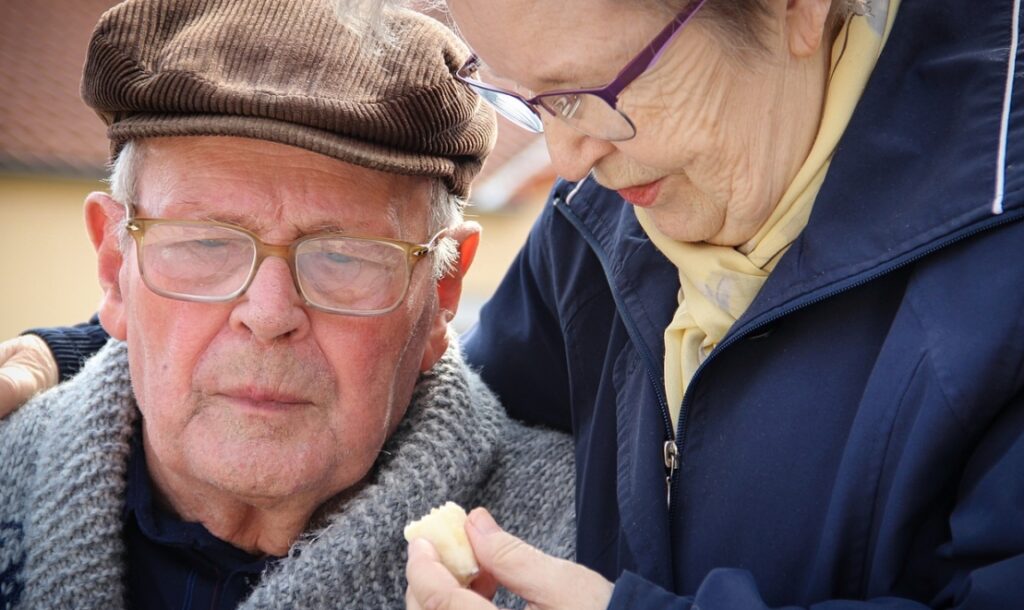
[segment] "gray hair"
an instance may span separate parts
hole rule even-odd
[[[365,43],[363,51],[374,53],[379,53],[382,47],[393,47],[401,44],[401,32],[393,29],[394,24],[384,18],[386,9],[414,9],[422,11],[444,11],[446,7],[445,0],[334,0],[335,12],[341,22],[362,37]]]
[[[701,18],[711,29],[716,31],[729,50],[741,57],[765,53],[768,48],[766,41],[768,18],[771,14],[768,0],[708,0],[705,6],[696,17]],[[863,15],[870,12],[871,0],[831,0],[831,6],[825,30],[834,34],[850,15]],[[639,0],[648,4],[660,6],[667,13],[673,13],[682,9],[692,0]],[[344,2],[349,0],[338,0]]]
[[[116,159],[111,163],[108,181],[112,198],[123,204],[137,205],[139,176],[146,153],[146,147],[135,141],[129,141],[121,150]],[[450,192],[442,179],[433,178],[431,187],[428,229],[431,236],[445,229],[453,228],[463,222],[463,213],[466,203],[464,199]],[[441,239],[432,255],[432,274],[435,279],[439,279],[454,271],[459,258],[458,241],[446,236]],[[117,227],[117,240],[123,252],[129,247],[131,240],[123,224]],[[371,0],[377,2],[386,2],[390,0]]]

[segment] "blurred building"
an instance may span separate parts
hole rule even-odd
[[[88,192],[106,188],[102,181],[108,149],[102,123],[78,97],[80,73],[91,31],[103,11],[116,3],[110,0],[0,0],[0,139],[0,292],[0,340],[33,326],[75,323],[89,318],[100,298],[93,253],[82,220],[82,202]],[[547,162],[546,152],[539,138],[502,122],[497,147],[477,182],[469,216],[484,225],[484,238],[465,287],[463,307],[456,321],[463,328],[474,319],[478,308],[492,292],[523,241],[554,178]]]

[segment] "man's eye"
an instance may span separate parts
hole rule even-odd
[[[199,239],[192,242],[196,247],[207,249],[224,248],[228,246],[229,244],[228,240],[220,239]]]
[[[328,262],[335,264],[348,264],[361,262],[360,260],[349,255],[338,252],[326,252],[324,255]]]

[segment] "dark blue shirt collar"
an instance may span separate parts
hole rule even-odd
[[[128,466],[124,516],[124,536],[128,554],[128,591],[131,608],[235,608],[248,597],[262,573],[275,558],[268,556],[254,556],[214,536],[202,524],[183,521],[154,502],[154,489],[149,475],[140,432],[135,437]]]

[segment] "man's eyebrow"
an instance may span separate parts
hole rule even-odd
[[[160,216],[172,219],[178,219],[177,212],[184,210],[194,213],[198,219],[202,220],[220,222],[237,225],[249,229],[250,227],[248,221],[251,219],[242,214],[230,211],[222,210],[202,210],[202,206],[211,203],[197,200],[176,200],[163,206]],[[193,211],[197,208],[201,208],[198,212]]]
[[[184,210],[191,212],[196,208],[201,208],[210,204],[209,200],[178,199],[176,198],[159,205],[160,215],[165,216],[172,213]]]
[[[306,234],[322,233],[326,232],[339,233],[350,233],[352,228],[347,228],[335,222],[321,222],[308,226],[303,232]]]
[[[209,201],[186,199],[181,199],[175,198],[174,200],[168,201],[160,206],[163,210],[172,209],[178,207],[183,207],[187,208],[196,207],[209,203]]]
[[[236,225],[256,233],[266,227],[257,226],[252,223],[253,218],[249,215],[243,214],[229,210],[203,210],[196,215],[199,219]],[[299,233],[305,235],[324,232],[335,232],[344,233],[352,231],[352,227],[347,227],[332,220],[327,220],[302,227]],[[193,209],[210,203],[209,201],[189,200],[176,200],[164,206],[164,211],[160,216],[172,217],[180,209]]]

